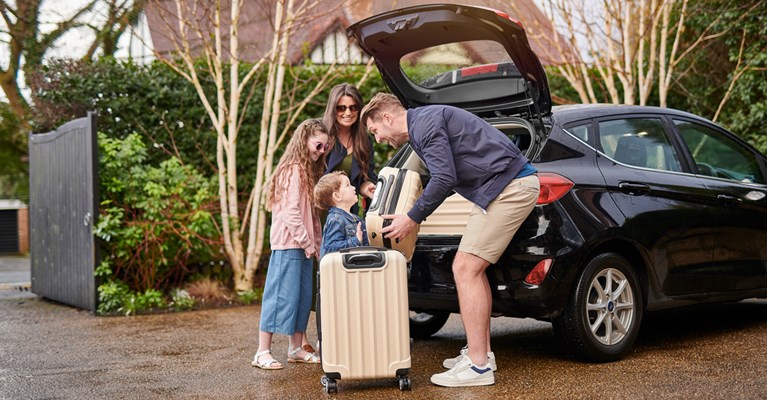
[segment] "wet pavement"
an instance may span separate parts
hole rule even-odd
[[[30,269],[30,259],[28,256],[0,255],[0,296],[4,295],[9,290],[17,290],[28,291],[30,287],[31,276]]]
[[[550,324],[527,319],[495,318],[492,327],[492,342],[499,366],[494,386],[475,388],[438,388],[429,383],[430,374],[443,371],[441,361],[456,354],[465,341],[458,315],[452,315],[446,326],[431,339],[413,342],[412,392],[401,392],[394,380],[339,381],[338,394],[325,394],[320,384],[321,370],[317,365],[289,364],[281,371],[264,371],[249,366],[255,349],[260,305],[130,317],[97,317],[85,311],[43,300],[28,292],[5,288],[0,295],[0,399],[147,399],[302,399],[335,398],[366,399],[395,398],[424,399],[447,398],[453,399],[630,398],[674,399],[691,398],[767,398],[767,299],[650,315],[645,320],[633,353],[623,361],[606,364],[586,364],[565,357],[555,343]],[[287,339],[276,334],[273,350],[279,361],[286,361]],[[310,322],[310,338],[317,338],[313,316]]]

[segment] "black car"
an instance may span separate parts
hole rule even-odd
[[[530,48],[522,25],[502,12],[451,3],[404,8],[375,16],[350,26],[348,31],[374,59],[390,90],[409,108],[438,103],[462,107],[496,126],[525,151],[539,172],[541,191],[538,203],[499,261],[488,269],[495,316],[530,317],[551,322],[560,341],[579,358],[597,362],[617,360],[627,354],[637,336],[644,312],[708,303],[767,296],[767,159],[747,143],[710,121],[682,111],[650,107],[606,105],[552,107],[545,71]],[[455,193],[423,222],[411,265],[409,287],[412,335],[424,337],[441,329],[450,313],[459,311],[451,266],[471,205]],[[403,147],[388,164],[418,171],[427,185],[428,171],[409,146]]]

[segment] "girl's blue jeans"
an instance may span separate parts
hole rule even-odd
[[[313,260],[305,258],[304,249],[291,249],[287,250],[273,250],[270,258],[262,301],[262,307],[260,321],[260,331],[290,335],[296,332],[305,332],[306,330],[311,309],[312,295],[312,286]]]

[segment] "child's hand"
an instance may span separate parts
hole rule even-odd
[[[313,258],[311,257],[316,257],[319,259],[319,252],[313,249],[304,249],[306,258],[309,259]]]
[[[362,243],[363,243],[362,231],[361,226],[361,222],[358,222],[357,227],[356,237],[357,237],[359,242]]]

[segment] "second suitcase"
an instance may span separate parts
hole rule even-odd
[[[380,232],[382,228],[388,226],[391,221],[382,219],[381,215],[390,214],[406,214],[412,207],[423,191],[420,175],[413,171],[390,167],[383,167],[378,174],[375,194],[365,218],[369,241],[372,246],[383,247],[398,250],[404,254],[408,262],[411,260],[418,234],[419,226],[405,238],[397,241],[392,241],[384,237]]]
[[[411,365],[407,276],[407,265],[404,257],[399,251],[367,247],[359,247],[326,254],[321,260],[319,270],[319,331],[322,365],[325,375],[321,380],[327,392],[335,392],[337,388],[336,379],[397,378],[401,390],[410,390],[409,370]]]

